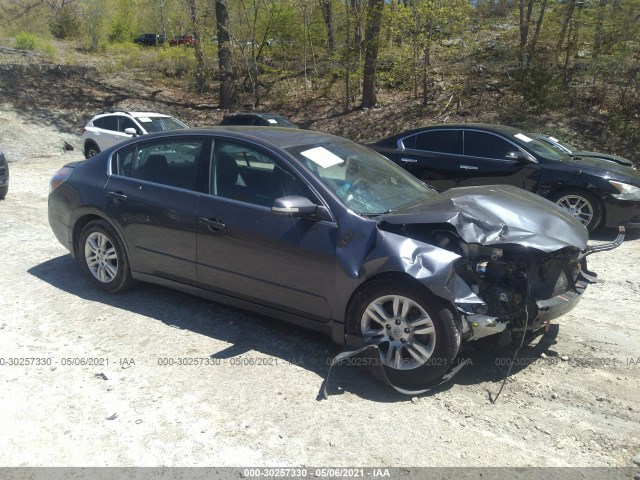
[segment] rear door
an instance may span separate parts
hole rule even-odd
[[[111,174],[105,188],[107,201],[106,210],[123,236],[128,247],[133,271],[166,278],[185,283],[196,284],[196,238],[197,222],[196,215],[201,195],[197,181],[201,157],[207,158],[210,142],[204,135],[156,140],[126,147],[114,153],[111,164]]]
[[[513,185],[531,191],[536,188],[539,179],[541,168],[535,161],[514,157],[524,152],[516,144],[494,133],[474,130],[463,130],[463,153],[460,158],[458,173],[457,186],[469,186],[502,184]]]
[[[401,140],[404,148],[395,162],[418,178],[439,191],[455,187],[458,170],[461,139],[460,131],[455,129],[437,129],[424,131],[420,133],[412,135]]]
[[[303,195],[315,203],[321,202],[302,179],[278,158],[255,146],[233,141],[216,142],[210,170],[209,195],[203,195],[198,207],[197,262],[197,276],[201,287],[221,293],[326,322],[331,316],[331,302],[335,283],[337,224],[331,221],[323,221],[272,214],[271,207],[275,198],[290,195]]]
[[[121,115],[110,115],[93,121],[94,125],[97,129],[95,135],[101,150],[104,150],[131,138],[131,136],[124,133],[125,128],[134,127],[137,131],[139,130],[135,125],[128,117]]]

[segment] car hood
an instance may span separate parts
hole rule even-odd
[[[583,250],[587,247],[588,235],[587,229],[574,217],[544,198],[516,187],[499,185],[495,186],[465,187],[448,190],[414,206],[381,216],[380,221],[390,224],[438,224],[447,223],[453,226],[464,242],[485,245],[501,245],[514,244],[535,248],[545,252],[551,252],[567,247],[574,247]]]
[[[634,184],[640,184],[640,172],[627,165],[622,165],[616,162],[599,158],[581,157],[579,156],[562,162],[568,165],[587,171],[593,172],[600,176],[605,172],[608,172],[613,174],[622,175],[635,179]]]
[[[598,152],[584,151],[574,151],[573,154],[578,157],[597,158],[603,159],[616,162],[620,164],[630,166],[634,164],[631,160],[615,155],[602,153]]]

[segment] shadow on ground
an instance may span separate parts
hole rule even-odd
[[[85,300],[102,303],[109,306],[160,321],[170,326],[221,340],[233,345],[225,350],[211,353],[211,358],[229,358],[252,351],[293,363],[318,375],[318,390],[327,375],[331,359],[341,351],[341,347],[333,344],[323,335],[265,317],[222,306],[213,302],[150,284],[140,284],[131,290],[114,295],[99,291],[86,279],[75,260],[69,254],[46,261],[29,269],[30,274],[60,290]],[[446,390],[456,383],[467,385],[502,381],[516,346],[499,347],[493,342],[483,342],[462,354],[460,361],[469,358],[471,363],[449,382],[432,389],[427,395],[435,394]],[[347,366],[336,366],[333,370],[327,386],[329,397],[347,392],[377,402],[393,403],[410,399],[367,375],[363,368]],[[515,362],[511,374],[516,373],[534,362],[545,351],[549,356],[549,346],[553,345],[558,329],[553,329],[534,345],[525,345]]]

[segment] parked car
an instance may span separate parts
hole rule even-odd
[[[620,156],[596,152],[585,151],[579,150],[565,142],[562,141],[553,136],[538,133],[530,135],[548,144],[562,152],[574,157],[595,158],[610,161],[637,169],[637,166],[630,160]]]
[[[134,39],[135,43],[145,46],[152,46],[161,45],[165,43],[166,39],[165,35],[161,34],[149,33],[145,33]]]
[[[439,191],[458,186],[509,184],[534,192],[554,202],[574,215],[591,231],[599,226],[614,227],[621,225],[636,227],[640,225],[640,172],[629,167],[595,158],[572,157],[514,128],[496,125],[476,124],[446,124],[407,131],[369,145]]]
[[[48,206],[49,223],[56,237],[76,258],[93,285],[107,292],[117,292],[131,286],[135,280],[158,284],[270,316],[329,334],[334,341],[352,346],[377,345],[386,372],[395,383],[409,388],[436,380],[448,370],[464,342],[510,330],[538,330],[549,320],[572,310],[594,277],[587,269],[586,256],[596,251],[587,244],[588,232],[578,220],[541,197],[510,186],[469,187],[438,194],[374,151],[339,137],[312,131],[250,127],[217,128],[162,132],[132,139],[84,161],[67,164],[51,178]],[[594,248],[615,248],[623,236],[615,243]]]
[[[81,130],[81,143],[85,157],[88,158],[108,148],[132,137],[160,131],[189,128],[186,124],[175,118],[164,114],[152,112],[136,112],[110,111],[95,115]]]
[[[224,116],[220,124],[223,126],[268,126],[275,127],[298,128],[296,125],[279,115],[271,113],[247,112],[240,112],[236,113],[230,114]]]
[[[172,46],[186,45],[189,46],[195,46],[197,42],[196,38],[192,35],[179,35],[170,40],[169,41],[169,45]]]
[[[0,150],[0,200],[4,199],[8,193],[9,183],[9,169],[7,160],[3,152]]]

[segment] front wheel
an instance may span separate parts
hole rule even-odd
[[[377,281],[366,287],[353,301],[348,318],[350,330],[355,334],[360,335],[366,344],[373,344],[379,347],[381,358],[389,380],[397,386],[405,388],[421,388],[434,382],[444,375],[450,367],[458,352],[460,345],[460,336],[456,323],[453,309],[419,285],[395,281]]]
[[[114,293],[124,290],[133,284],[128,260],[123,246],[117,233],[108,223],[102,220],[97,220],[89,223],[84,227],[80,236],[80,243],[78,251],[82,267],[85,273],[95,286],[104,291]]]
[[[593,231],[599,225],[602,218],[602,209],[599,200],[592,194],[588,192],[574,189],[559,192],[552,199],[558,206],[564,209],[577,218],[589,231]]]
[[[6,186],[0,187],[0,200],[3,200],[6,196],[8,192],[8,185],[4,185]]]

